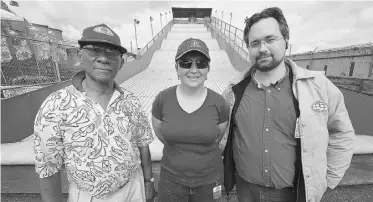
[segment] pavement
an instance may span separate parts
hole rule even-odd
[[[334,190],[330,192],[325,193],[321,201],[322,202],[373,202],[373,185],[362,185],[360,186],[346,186],[338,187]],[[40,202],[41,198],[39,194],[2,194],[1,199],[2,202]],[[235,193],[232,193],[229,198],[225,196],[216,201],[218,202],[238,202],[237,198]],[[63,202],[67,201],[68,195],[63,193]],[[152,202],[158,202],[158,198],[156,196]]]

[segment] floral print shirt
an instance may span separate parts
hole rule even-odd
[[[40,178],[46,178],[60,171],[62,164],[65,164],[69,183],[97,198],[106,198],[128,182],[132,175],[141,165],[140,153],[138,147],[149,145],[154,140],[148,120],[141,107],[139,101],[134,95],[115,84],[116,89],[108,105],[107,109],[103,109],[98,103],[86,96],[81,87],[81,82],[84,78],[83,73],[74,76],[72,85],[51,94],[42,104],[37,114],[34,125],[34,150],[36,157],[36,171]]]

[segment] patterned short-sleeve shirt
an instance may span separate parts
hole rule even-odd
[[[73,84],[52,94],[44,101],[37,114],[34,125],[34,132],[35,140],[34,149],[36,157],[36,170],[40,178],[48,177],[58,172],[64,162],[69,182],[81,190],[89,193],[97,198],[105,198],[115,192],[119,188],[128,182],[132,175],[141,165],[141,161],[138,147],[146,146],[154,140],[148,120],[141,107],[138,99],[131,93],[115,85],[116,89],[108,105],[107,109],[103,109],[98,103],[86,96],[81,87],[82,73],[73,77]]]

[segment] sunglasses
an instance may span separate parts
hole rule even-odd
[[[96,57],[102,54],[102,52],[106,52],[106,56],[112,59],[116,59],[117,57],[122,55],[118,50],[109,48],[104,48],[99,46],[93,45],[87,45],[82,48],[86,50],[87,50],[88,55],[93,56],[91,57]]]
[[[197,68],[199,69],[203,69],[208,68],[209,64],[209,62],[205,60],[196,61],[186,60],[179,60],[178,63],[181,68],[185,69],[189,69],[191,68],[193,63],[195,63]]]

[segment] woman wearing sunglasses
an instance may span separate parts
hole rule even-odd
[[[158,193],[159,201],[164,202],[182,201],[183,202],[210,202],[214,201],[221,196],[221,189],[223,168],[223,164],[220,150],[218,144],[226,130],[228,118],[228,108],[222,96],[212,90],[205,87],[204,84],[210,69],[210,60],[209,51],[205,43],[198,39],[190,38],[181,43],[178,49],[175,59],[175,66],[180,84],[166,89],[162,91],[156,96],[152,109],[152,122],[154,130],[159,140],[164,144]]]

